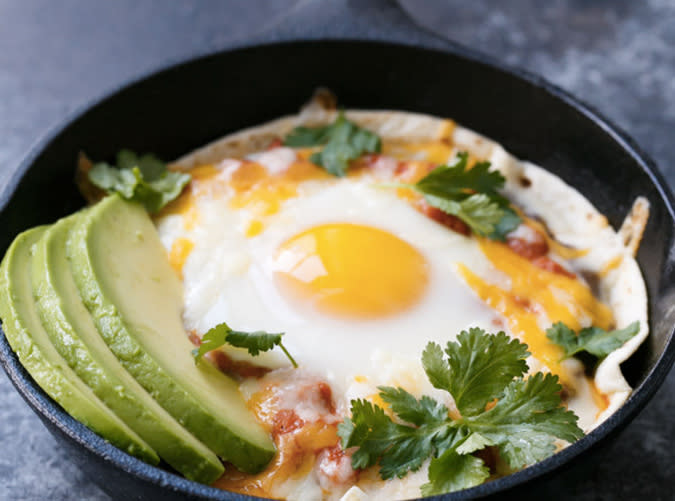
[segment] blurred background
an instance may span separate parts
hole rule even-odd
[[[346,38],[387,40],[438,48],[459,44],[543,76],[592,106],[631,135],[652,158],[675,188],[675,0],[512,0],[508,2],[493,0],[217,0],[182,1],[138,0],[0,0],[0,192],[32,143],[74,111],[119,86],[175,61],[240,45],[291,39]],[[663,388],[610,449],[595,471],[578,473],[576,484],[547,495],[562,499],[598,500],[623,498],[671,499],[675,476],[675,373],[671,373]],[[0,500],[109,499],[72,466],[2,373],[0,380]]]

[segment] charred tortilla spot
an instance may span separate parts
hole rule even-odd
[[[314,104],[325,110],[329,111],[337,109],[337,98],[335,94],[327,88],[323,87],[318,87],[314,93],[310,102],[310,104]]]
[[[600,293],[600,277],[597,272],[586,269],[579,272],[581,276],[589,286],[593,295],[598,297]]]

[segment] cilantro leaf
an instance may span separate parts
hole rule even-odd
[[[334,122],[330,125],[318,127],[295,127],[284,140],[285,145],[295,147],[325,146],[322,150],[316,152],[310,157],[310,161],[322,167],[331,174],[338,177],[345,177],[350,161],[357,159],[364,153],[376,153],[381,151],[381,140],[376,134],[346,119],[343,112],[340,112]]]
[[[544,459],[555,453],[555,437],[572,442],[584,436],[583,432],[577,425],[578,416],[562,407],[559,394],[562,388],[558,382],[558,376],[539,372],[526,379],[518,378],[507,385],[502,396],[493,408],[478,415],[466,417],[462,419],[467,428],[473,432],[481,434],[489,443],[498,446],[502,457],[506,459],[513,468],[520,468]]]
[[[351,401],[352,418],[347,418],[338,427],[338,434],[341,438],[341,444],[344,449],[355,446],[360,448],[352,455],[352,467],[357,470],[368,467],[380,462],[380,476],[384,479],[396,477],[401,478],[410,471],[417,471],[426,459],[435,454],[439,447],[448,448],[448,442],[453,443],[456,437],[456,432],[447,420],[447,408],[427,397],[423,397],[425,402],[419,401],[403,390],[401,395],[394,395],[398,390],[386,387],[380,395],[384,398],[390,398],[397,401],[399,410],[405,408],[404,399],[413,409],[403,412],[410,417],[425,415],[418,426],[394,423],[382,408],[366,400],[360,399]],[[429,405],[433,410],[426,409]]]
[[[473,432],[456,448],[456,452],[460,454],[467,454],[484,449],[485,447],[495,445],[493,441],[477,432]]]
[[[456,216],[463,221],[477,233],[484,235],[489,235],[495,232],[497,226],[504,216],[504,212],[497,203],[491,201],[489,197],[483,194],[475,194],[459,202],[431,195],[425,195],[425,200],[432,206],[440,209],[444,212]]]
[[[440,389],[446,389],[451,387],[453,382],[453,372],[443,354],[443,350],[437,343],[429,342],[422,354],[422,364],[429,380],[434,387]]]
[[[361,152],[354,146],[347,142],[332,141],[326,145],[322,151],[313,154],[310,158],[311,162],[324,167],[325,170],[334,176],[339,177],[344,177],[349,166],[349,162],[359,157]]]
[[[488,234],[488,238],[493,240],[504,241],[509,233],[515,230],[521,223],[521,218],[514,210],[508,207],[502,207],[503,215],[497,224],[496,224],[492,233]]]
[[[576,333],[562,322],[558,322],[548,329],[546,332],[549,339],[563,348],[565,354],[563,358],[568,358],[584,351],[599,358],[603,358],[616,349],[620,347],[639,332],[639,322],[635,321],[623,329],[606,331],[598,327],[590,327],[582,329]]]
[[[328,142],[333,125],[326,125],[328,126],[310,127],[296,127],[288,134],[284,140],[284,145],[292,147],[310,147],[324,144]]]
[[[132,169],[138,167],[144,180],[150,182],[159,179],[167,170],[166,164],[155,156],[151,154],[147,154],[140,156],[129,150],[123,149],[118,152],[117,157],[117,169]]]
[[[497,191],[504,186],[505,178],[497,171],[490,171],[490,162],[477,162],[472,168],[468,169],[468,153],[459,152],[453,164],[438,166],[415,184],[392,184],[388,186],[407,188],[419,192],[430,205],[457,217],[466,223],[475,233],[497,240],[504,240],[506,235],[521,223],[521,218],[509,206],[508,200]]]
[[[109,193],[117,193],[125,199],[135,201],[143,204],[148,212],[153,213],[157,212],[171,201],[178,197],[191,178],[189,174],[169,171],[165,163],[152,155],[139,156],[128,150],[121,150],[117,157],[117,166],[112,166],[106,163],[95,164],[88,172],[88,176],[91,183]]]
[[[351,142],[354,147],[362,152],[377,153],[381,151],[381,140],[379,136],[369,130],[356,126],[356,129],[350,139]]]
[[[394,467],[393,461],[389,459],[385,471],[381,471],[381,478],[386,479],[396,476],[403,477],[408,471],[419,469],[422,463],[432,452],[430,441],[420,433],[417,437],[416,428],[395,423],[390,419],[382,408],[366,400],[360,399],[351,402],[352,418],[347,418],[337,427],[343,449],[355,446],[360,448],[352,455],[352,468],[361,469],[374,465],[379,461],[386,461],[386,452],[391,451],[395,454],[399,467]]]
[[[489,470],[479,458],[469,455],[461,455],[450,449],[438,457],[431,460],[429,467],[429,482],[421,486],[421,492],[423,496],[430,496],[437,495],[468,488],[481,484],[488,478],[490,474]]]
[[[445,420],[448,415],[448,410],[446,406],[425,395],[419,400],[402,388],[395,388],[382,386],[378,387],[382,400],[389,404],[393,412],[397,414],[400,419],[409,423],[419,426],[429,422],[440,422]]]
[[[501,332],[495,335],[487,335],[483,329],[472,328],[459,334],[456,342],[448,342],[445,352],[449,359],[443,366],[439,359],[440,347],[430,342],[423,354],[423,365],[432,384],[437,388],[448,391],[453,397],[457,408],[463,416],[470,416],[484,411],[487,403],[500,395],[504,388],[511,380],[524,374],[528,367],[525,360],[529,354],[525,345]]]
[[[475,328],[460,333],[456,342],[448,342],[445,353],[437,343],[428,343],[422,355],[422,363],[432,385],[450,393],[463,416],[456,419],[451,418],[446,406],[427,396],[418,399],[402,388],[379,387],[379,397],[390,406],[391,416],[382,408],[366,400],[352,400],[351,416],[338,426],[342,448],[359,447],[352,456],[352,468],[359,469],[379,465],[381,478],[404,477],[408,472],[418,470],[426,459],[430,459],[428,482],[421,487],[423,496],[439,494],[478,485],[491,475],[483,461],[470,454],[488,447],[496,447],[504,459],[514,468],[520,468],[550,456],[556,451],[555,440],[560,439],[572,442],[583,436],[575,414],[562,407],[557,375],[537,373],[523,380],[528,369],[525,359],[528,355],[527,346],[501,332],[496,335]],[[496,403],[486,411],[486,403],[496,399]]]
[[[192,351],[195,361],[200,360],[205,354],[226,344],[237,347],[247,349],[248,353],[253,356],[257,356],[260,352],[265,352],[279,346],[291,362],[294,367],[298,367],[296,362],[287,350],[282,343],[282,339],[283,333],[269,333],[262,331],[249,332],[237,331],[232,330],[227,324],[223,322],[215,326],[205,333],[201,340],[200,346]]]
[[[351,401],[352,418],[345,418],[343,422],[338,425],[338,435],[341,439],[341,445],[344,450],[354,446],[360,447],[352,456],[352,468],[357,469],[363,469],[376,464],[379,459],[391,445],[391,437],[395,434],[396,424],[392,422],[383,409],[364,399],[359,399]]]
[[[462,198],[471,193],[482,193],[495,201],[500,205],[508,205],[508,201],[496,191],[504,186],[505,178],[497,171],[489,171],[490,162],[478,162],[469,170],[468,165],[468,153],[459,151],[453,164],[438,166],[426,176],[416,183],[415,187],[421,192],[443,198]]]

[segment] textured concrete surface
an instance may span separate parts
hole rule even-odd
[[[675,0],[587,0],[516,1],[401,0],[402,6],[431,31],[420,29],[395,2],[384,0],[275,0],[168,2],[149,0],[61,0],[0,0],[0,190],[32,143],[71,112],[115,86],[170,62],[249,41],[266,41],[296,38],[347,37],[405,41],[443,48],[447,43],[432,32],[542,75],[591,104],[634,137],[656,161],[673,187],[675,183],[675,141],[671,140],[675,119]],[[565,495],[547,495],[554,498],[598,500],[621,498],[672,499],[675,482],[675,373],[671,373],[663,388],[591,472]],[[2,373],[0,386],[0,500],[109,500],[72,466]]]

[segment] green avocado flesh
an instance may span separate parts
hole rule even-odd
[[[215,454],[180,425],[146,392],[122,366],[100,336],[89,313],[80,298],[65,251],[66,239],[74,223],[82,217],[82,212],[61,220],[48,229],[36,244],[32,261],[33,290],[40,319],[54,346],[75,372],[112,411],[151,446],[164,461],[189,479],[209,484],[216,480],[225,470]]]
[[[10,246],[0,266],[0,315],[3,321],[3,329],[11,347],[17,354],[22,364],[41,388],[57,402],[72,416],[119,448],[149,463],[156,464],[160,461],[154,450],[97,398],[95,394],[81,381],[55,349],[41,324],[33,296],[31,282],[31,258],[35,242],[43,235],[47,227],[38,227],[20,234]]]
[[[264,469],[275,453],[274,443],[248,410],[235,382],[205,361],[196,365],[191,353],[193,346],[188,339],[181,320],[183,304],[182,285],[171,268],[155,227],[142,206],[114,195],[106,198],[80,216],[68,236],[67,253],[78,290],[101,336],[122,365],[175,419],[222,458],[232,463],[242,471],[254,473]]]

